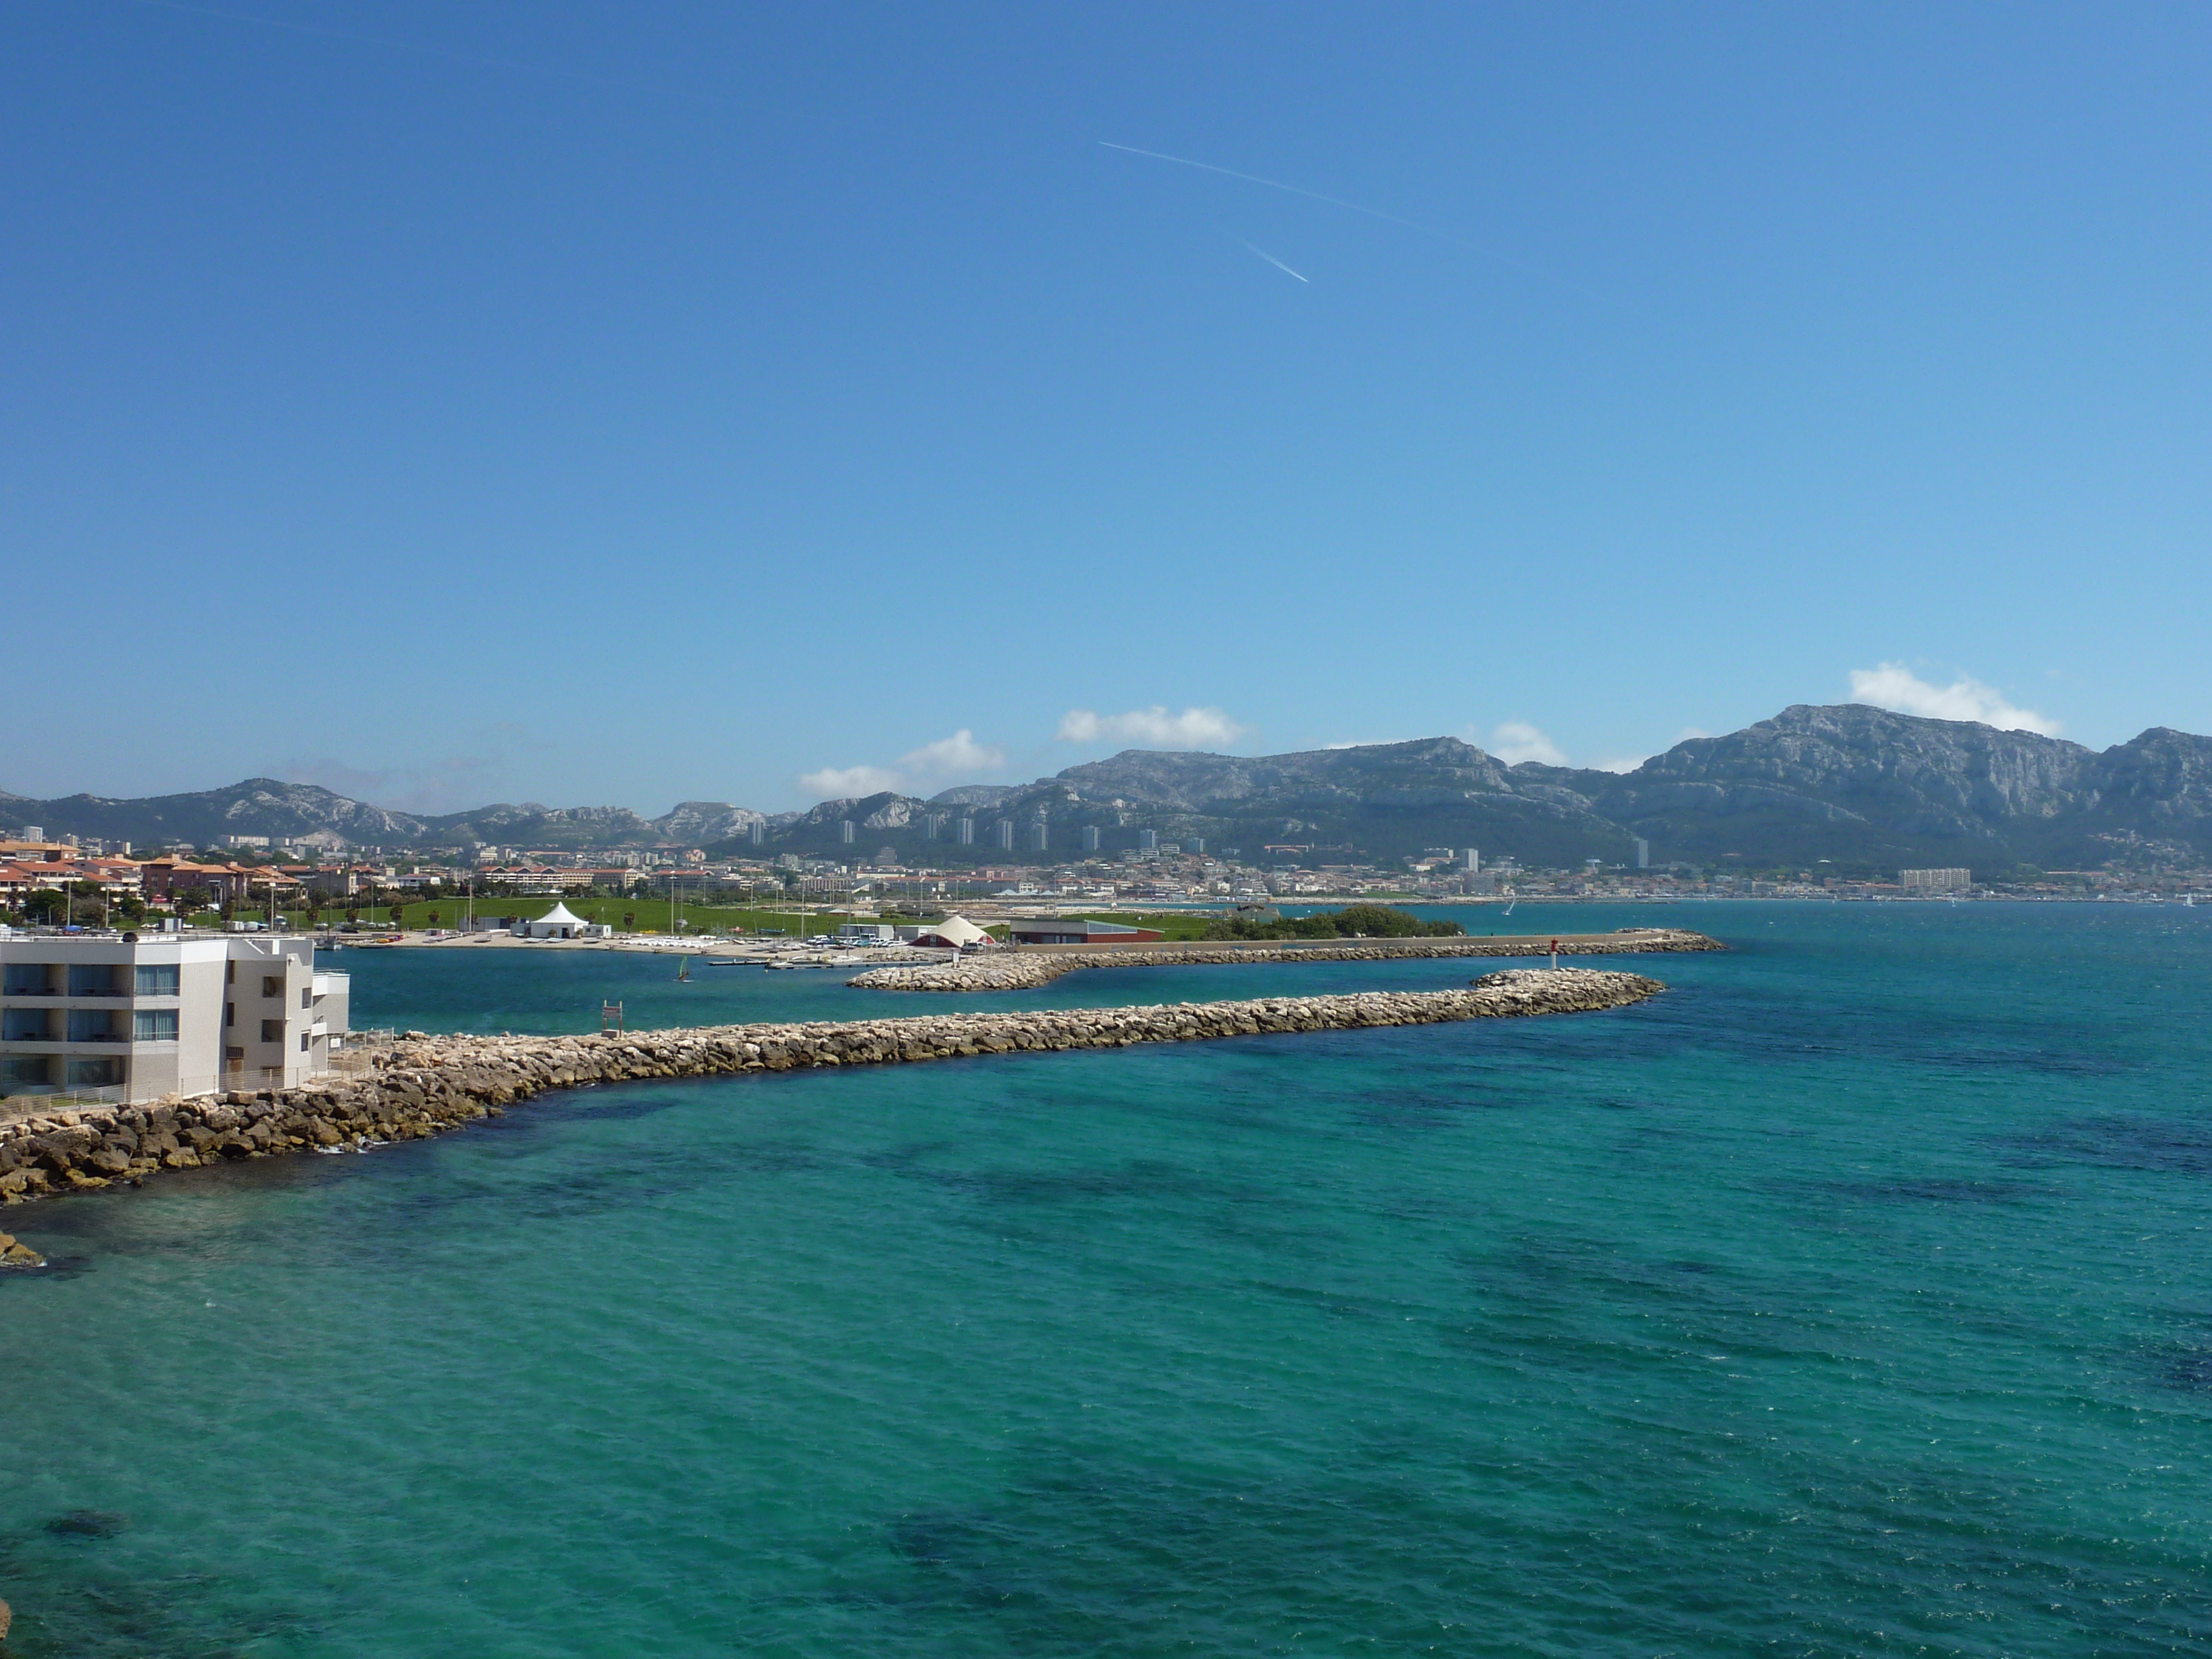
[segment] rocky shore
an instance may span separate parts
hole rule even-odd
[[[1462,990],[1376,993],[1129,1007],[951,1013],[856,1021],[677,1029],[623,1035],[535,1037],[433,1036],[412,1031],[369,1053],[366,1072],[325,1076],[306,1086],[60,1112],[0,1124],[0,1201],[97,1188],[213,1162],[315,1150],[346,1151],[443,1133],[548,1091],[619,1081],[898,1063],[1008,1053],[1107,1048],[1264,1034],[1360,1029],[1620,1008],[1662,991],[1660,981],[1624,972],[1566,968],[1490,974]]]
[[[863,988],[908,991],[975,992],[1031,989],[1085,969],[1297,962],[1549,956],[1552,940],[1542,936],[1481,939],[1457,937],[1243,945],[1218,943],[1125,946],[1030,947],[1004,953],[988,952],[914,967],[882,967],[858,975],[847,982]],[[1704,934],[1680,929],[1624,929],[1613,933],[1558,937],[1559,955],[1722,951],[1728,947]]]

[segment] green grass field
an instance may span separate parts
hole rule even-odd
[[[667,899],[580,897],[559,901],[586,922],[603,923],[623,932],[669,934],[679,921],[685,933],[722,933],[779,929],[790,937],[835,933],[839,924],[854,919],[848,910],[808,907],[803,910],[766,905],[757,907],[684,903],[672,907]],[[362,928],[448,929],[460,927],[471,912],[465,902],[443,899],[370,906],[365,903],[334,907],[321,913],[323,926],[343,927],[349,915],[357,915]],[[477,919],[509,916],[532,919],[547,915],[556,901],[543,896],[525,898],[478,898],[473,912]],[[281,911],[288,927],[306,932],[312,926],[305,909]],[[910,923],[922,918],[886,911],[872,919],[892,924]],[[223,922],[217,914],[207,911],[191,919],[198,926],[220,928]],[[238,910],[240,919],[264,919],[266,910]]]
[[[1167,941],[1201,940],[1204,937],[1210,917],[1202,915],[1152,913],[1133,915],[1125,912],[1088,912],[1079,918],[1117,924],[1160,932]]]
[[[810,907],[803,910],[767,904],[753,907],[685,902],[672,908],[667,898],[572,897],[559,901],[586,922],[603,923],[621,932],[669,935],[678,920],[684,933],[724,934],[780,929],[787,938],[835,933],[841,923],[854,919],[849,910]],[[470,913],[466,902],[449,899],[410,901],[402,905],[335,905],[320,915],[323,927],[343,927],[349,913],[358,917],[361,928],[453,929],[462,926]],[[1085,917],[1157,931],[1171,941],[1203,939],[1207,917],[1189,915],[1092,911]],[[549,913],[556,901],[549,897],[478,897],[474,914],[479,919],[509,916],[533,919]],[[926,916],[884,909],[870,920],[896,925],[937,919],[944,913],[933,911]],[[287,927],[309,932],[313,925],[304,908],[282,911]],[[206,912],[191,919],[198,926],[220,928],[223,921],[215,912]],[[266,911],[240,909],[240,919],[265,919]],[[988,929],[1002,939],[1009,930],[1001,923]]]

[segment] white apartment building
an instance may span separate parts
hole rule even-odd
[[[171,1092],[190,1096],[228,1089],[291,1086],[324,1072],[349,1030],[349,976],[314,969],[311,940],[278,935],[124,934],[96,937],[21,936],[0,939],[0,1097],[70,1092],[139,1103]]]
[[[1966,868],[1902,869],[1898,876],[1900,891],[1906,895],[1970,892],[1972,885],[1971,870]]]

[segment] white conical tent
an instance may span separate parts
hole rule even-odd
[[[569,911],[563,902],[557,902],[548,914],[528,922],[529,936],[532,938],[579,938],[590,924]]]
[[[956,913],[939,923],[926,926],[915,941],[918,945],[939,945],[954,948],[960,948],[978,941],[994,943],[986,931]]]

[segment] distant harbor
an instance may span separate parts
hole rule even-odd
[[[872,968],[848,982],[861,988],[901,991],[975,992],[1030,989],[1083,969],[1310,962],[1715,951],[1728,947],[1705,934],[1678,929],[1624,929],[1613,933],[1475,939],[1462,937],[1326,941],[1214,942],[1125,945],[1034,946],[1008,952],[986,952],[925,964]]]

